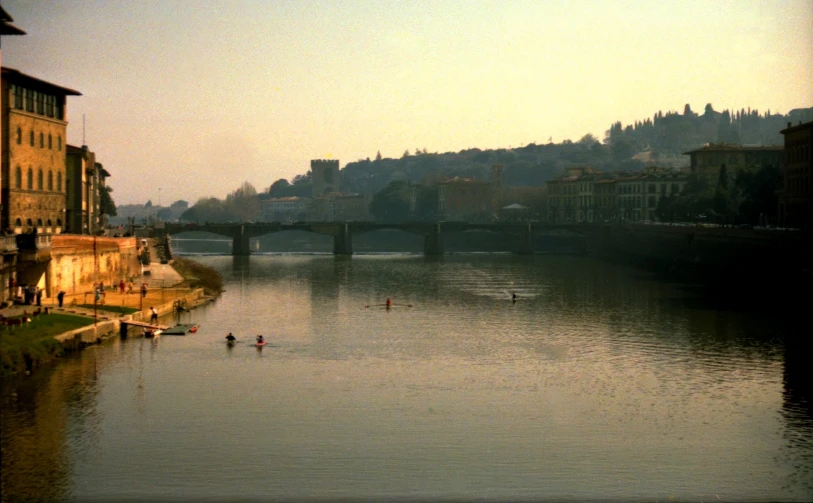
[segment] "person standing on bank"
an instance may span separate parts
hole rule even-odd
[[[157,311],[154,307],[150,307],[151,314],[150,318],[150,322],[153,323],[153,322],[156,323],[158,322],[158,315]]]
[[[61,291],[57,294],[58,306],[60,308],[64,307],[63,306],[64,298],[67,292]]]
[[[39,288],[37,288],[35,296],[36,296],[36,305],[41,307],[42,306],[42,302],[41,304],[43,289]]]
[[[147,295],[147,290],[148,288],[146,283],[142,283],[141,290],[142,298],[146,297]]]

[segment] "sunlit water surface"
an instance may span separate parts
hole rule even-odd
[[[145,500],[400,498],[421,499],[511,499],[810,500],[813,496],[813,432],[807,395],[800,396],[785,367],[785,346],[772,319],[763,313],[717,312],[674,287],[631,270],[580,257],[487,255],[470,254],[431,260],[420,255],[318,256],[252,256],[249,261],[227,257],[199,257],[225,274],[227,290],[218,301],[181,318],[201,324],[197,334],[153,340],[132,338],[88,350],[20,383],[7,383],[2,398],[2,498],[10,502],[28,496],[74,501]],[[251,345],[256,334],[264,334],[272,344],[260,350]],[[223,338],[231,330],[241,342],[229,349]],[[388,296],[395,302],[391,311],[382,306]]]

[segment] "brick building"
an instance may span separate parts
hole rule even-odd
[[[784,162],[782,168],[782,186],[779,199],[779,225],[785,227],[810,228],[813,224],[813,121],[793,126],[789,123],[787,128],[781,131],[784,136]]]
[[[66,205],[65,183],[67,122],[66,103],[68,96],[80,96],[79,92],[50,83],[9,68],[2,68],[2,154],[2,213],[0,217],[0,225],[4,229],[11,229],[16,233],[32,232],[36,229],[38,233],[59,233],[64,229]]]

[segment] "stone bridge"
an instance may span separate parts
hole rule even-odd
[[[519,254],[533,254],[532,238],[535,234],[552,231],[567,231],[593,237],[601,232],[601,226],[585,224],[502,223],[433,222],[389,223],[355,222],[305,222],[286,224],[280,222],[231,224],[221,223],[211,223],[203,225],[171,223],[165,223],[164,234],[169,235],[192,231],[199,232],[207,232],[232,238],[232,253],[237,256],[250,254],[249,242],[250,238],[286,231],[303,231],[332,236],[334,240],[333,253],[339,255],[353,255],[352,236],[380,230],[389,230],[394,229],[424,236],[424,254],[429,255],[442,255],[444,251],[443,235],[447,233],[473,231],[487,231],[505,234],[515,243],[515,252]]]

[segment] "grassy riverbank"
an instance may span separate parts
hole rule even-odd
[[[203,288],[206,295],[211,296],[218,296],[223,290],[223,279],[219,273],[214,269],[210,267],[188,259],[177,257],[172,261],[172,266],[184,279],[193,288]]]
[[[7,376],[26,371],[30,371],[62,355],[64,351],[63,346],[54,337],[63,333],[92,324],[93,320],[89,318],[66,314],[51,313],[34,317],[31,322],[11,327],[0,327],[0,375]]]

